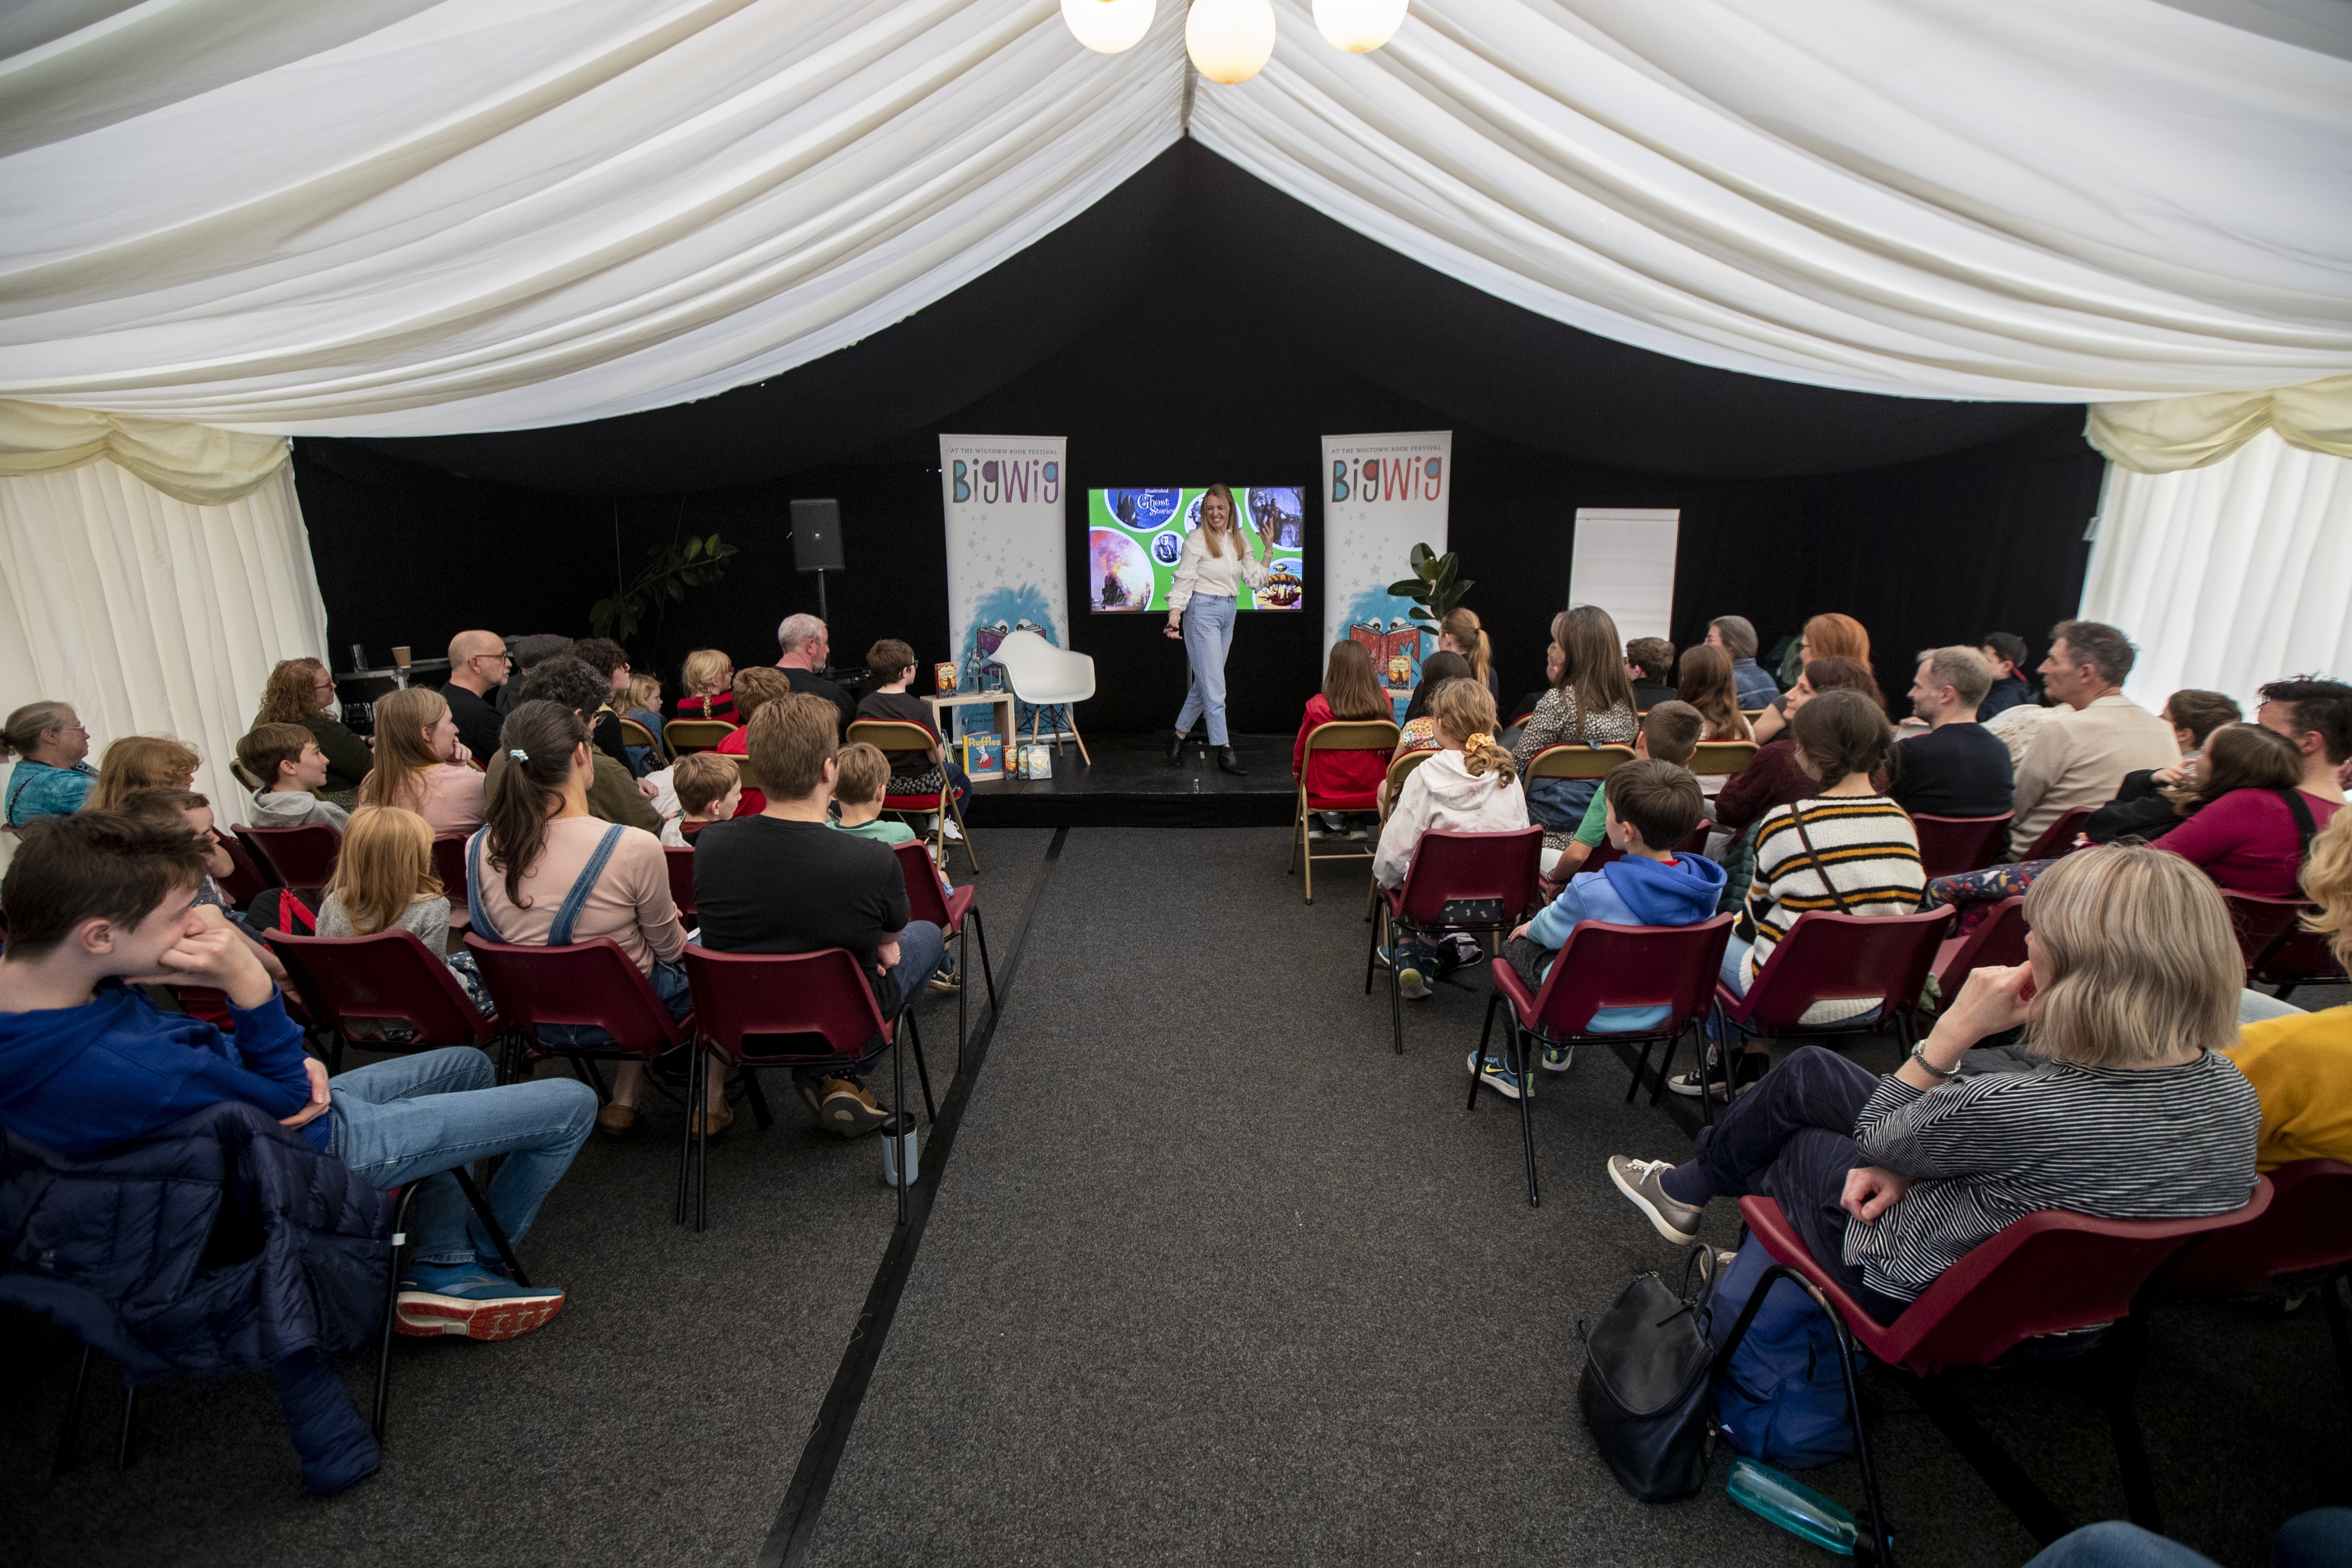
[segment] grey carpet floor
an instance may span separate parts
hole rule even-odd
[[[121,1474],[109,1462],[121,1393],[109,1369],[92,1396],[79,1468],[53,1484],[48,1470],[78,1351],[47,1326],[15,1313],[0,1321],[0,1562],[16,1568],[52,1564],[749,1564],[771,1525],[893,1227],[894,1196],[879,1177],[879,1144],[814,1131],[782,1075],[769,1075],[774,1127],[761,1133],[746,1114],[711,1151],[709,1228],[700,1236],[671,1223],[682,1112],[659,1099],[629,1139],[592,1138],[546,1205],[522,1255],[536,1278],[568,1289],[567,1308],[548,1328],[509,1343],[396,1340],[385,1469],[342,1499],[320,1505],[304,1499],[268,1379],[163,1384],[142,1393],[137,1462]],[[1005,829],[979,836],[984,872],[974,880],[992,943],[1007,942],[1045,864],[1049,831]],[[944,1098],[955,1061],[955,999],[927,994],[919,1016],[937,1092]],[[373,1393],[373,1358],[345,1369],[363,1411]]]

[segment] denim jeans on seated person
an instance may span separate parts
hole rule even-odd
[[[898,933],[899,963],[889,971],[901,1000],[899,1016],[910,1011],[946,957],[946,939],[941,928],[928,921],[912,921]],[[845,1076],[862,1082],[888,1047],[878,1034],[869,1040],[863,1058],[854,1070],[834,1064],[793,1067],[792,1076],[795,1082]]]
[[[536,1214],[594,1124],[598,1102],[594,1091],[575,1079],[551,1078],[498,1087],[490,1058],[471,1047],[449,1047],[388,1059],[343,1073],[330,1081],[332,1128],[327,1152],[380,1191],[423,1181],[409,1219],[415,1262],[447,1265],[500,1261],[497,1246],[478,1222],[454,1178],[439,1173],[493,1156],[507,1155],[486,1192],[487,1203],[510,1244],[519,1246],[531,1227]]]

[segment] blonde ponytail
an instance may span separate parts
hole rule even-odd
[[[1491,657],[1491,644],[1476,614],[1465,607],[1458,606],[1446,614],[1438,624],[1440,629],[1471,667],[1471,677],[1482,689],[1487,685]]]
[[[1446,681],[1429,705],[1442,732],[1448,738],[1460,738],[1465,770],[1474,777],[1495,772],[1507,784],[1516,776],[1516,762],[1511,752],[1495,742],[1492,732],[1499,726],[1495,701],[1484,685],[1468,679]]]

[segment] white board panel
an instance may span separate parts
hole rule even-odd
[[[1577,510],[1569,605],[1592,604],[1609,612],[1622,638],[1670,637],[1680,509],[1612,509],[1580,508]]]

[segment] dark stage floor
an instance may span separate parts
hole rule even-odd
[[[1209,827],[1287,826],[1293,810],[1296,790],[1289,768],[1293,735],[1234,735],[1234,743],[1245,775],[1233,776],[1219,770],[1213,752],[1196,731],[1181,765],[1170,766],[1165,752],[1168,732],[1089,734],[1086,740],[1092,764],[1083,760],[1076,743],[1065,741],[1051,780],[1004,780],[976,784],[964,813],[975,829],[991,827],[1101,826]]]

